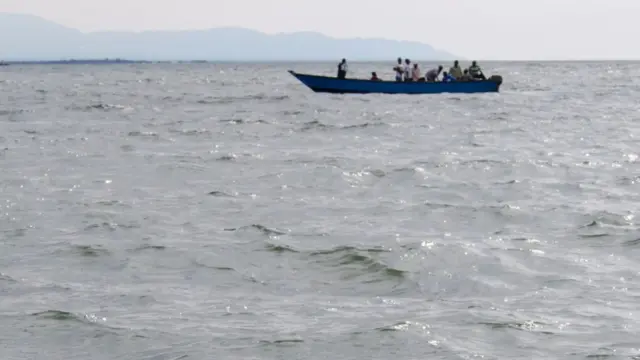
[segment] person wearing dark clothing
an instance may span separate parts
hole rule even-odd
[[[338,69],[337,78],[340,79],[345,79],[348,68],[346,61],[346,59],[342,59],[342,60],[338,65]]]

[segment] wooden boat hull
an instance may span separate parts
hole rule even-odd
[[[392,94],[429,94],[452,93],[479,93],[498,92],[502,82],[502,77],[495,75],[486,80],[458,82],[407,82],[385,81],[376,81],[361,79],[340,79],[332,77],[304,74],[299,74],[289,69],[289,73],[314,92],[323,93],[348,94],[369,94],[373,93]]]

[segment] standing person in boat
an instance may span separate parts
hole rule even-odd
[[[443,67],[444,66],[440,65],[436,68],[432,69],[427,72],[425,77],[427,82],[433,82],[437,81],[437,78],[441,71],[442,71]]]
[[[421,76],[421,75],[418,63],[414,64],[412,71],[412,81],[417,82],[420,80]]]
[[[472,65],[469,68],[469,74],[473,80],[479,79],[482,80],[486,80],[486,78],[482,71],[480,67],[478,66],[476,61],[472,61]]]
[[[404,81],[406,82],[410,82],[413,80],[412,77],[412,70],[411,63],[410,59],[405,59],[404,74]]]
[[[341,62],[338,65],[338,69],[337,78],[340,79],[345,79],[348,68],[346,61],[347,60],[343,58]]]
[[[459,62],[457,59],[455,62],[454,60],[454,64],[449,70],[449,74],[455,78],[456,79],[462,78],[463,72],[460,66],[459,67]]]
[[[397,64],[398,63],[393,69],[394,70],[396,74],[395,78],[397,82],[402,82],[403,80],[403,74],[404,72],[402,62],[402,58],[399,57],[397,60]]]

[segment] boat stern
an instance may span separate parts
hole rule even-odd
[[[501,84],[502,86],[503,80],[502,76],[498,75],[491,75],[488,80],[493,82],[496,83],[496,90],[499,91]]]
[[[501,85],[503,81],[503,80],[502,76],[498,75],[492,75],[488,80],[496,82],[499,85]]]

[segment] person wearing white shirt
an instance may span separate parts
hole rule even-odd
[[[409,59],[405,59],[404,72],[404,80],[405,82],[409,82],[412,81],[412,76],[411,72],[412,72],[411,62]]]
[[[402,82],[403,80],[403,75],[404,71],[402,63],[402,58],[399,57],[397,60],[398,64],[392,69],[394,70],[396,74],[395,79],[398,82]]]
[[[421,76],[421,73],[418,64],[414,64],[412,71],[412,79],[414,82],[418,82],[420,80]]]

